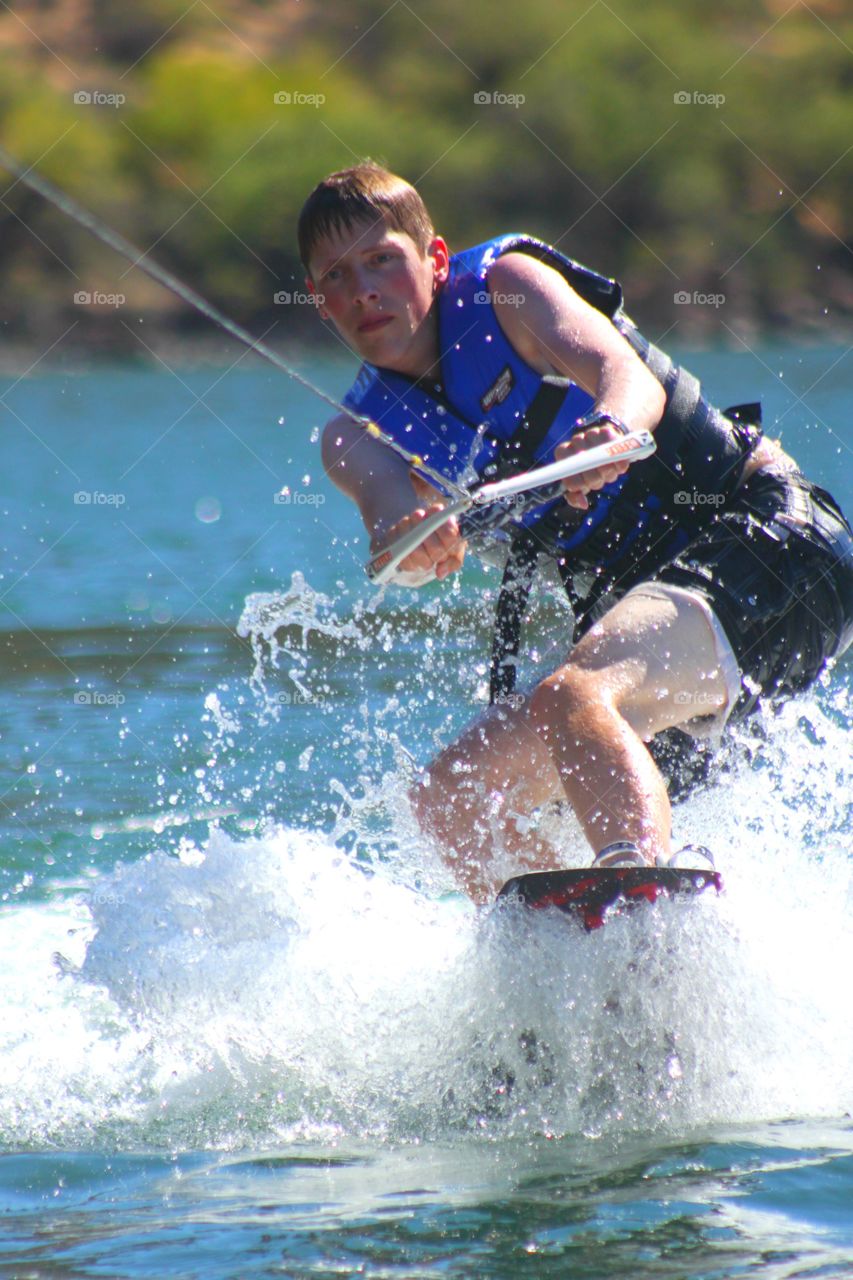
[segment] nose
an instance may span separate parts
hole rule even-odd
[[[370,273],[363,269],[359,269],[354,273],[353,284],[353,300],[361,304],[379,301],[379,292],[375,282]]]

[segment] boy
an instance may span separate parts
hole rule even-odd
[[[522,869],[554,867],[556,853],[518,820],[557,796],[570,802],[601,865],[671,864],[669,796],[646,742],[676,725],[698,734],[720,730],[730,715],[750,712],[760,695],[780,696],[807,686],[853,639],[853,536],[832,497],[804,480],[793,461],[759,431],[755,405],[721,412],[706,403],[695,380],[642,338],[622,310],[619,287],[528,236],[505,236],[452,258],[414,187],[368,161],[324,179],[309,197],[299,218],[300,253],[321,313],[365,363],[345,401],[450,480],[466,482],[502,468],[517,471],[617,438],[628,428],[654,431],[658,452],[629,469],[620,462],[565,481],[565,499],[544,504],[513,528],[501,605],[492,681],[495,705],[433,762],[415,796],[416,812],[473,898],[486,901],[499,885],[489,854],[496,829]],[[331,479],[358,505],[375,553],[442,506],[445,498],[423,475],[348,417],[329,422],[323,436],[323,462]],[[573,603],[577,641],[565,661],[526,698],[509,698],[521,615],[538,558],[555,560]],[[450,519],[401,564],[396,580],[412,587],[460,570],[467,547]],[[685,850],[676,865],[702,865],[703,851]]]

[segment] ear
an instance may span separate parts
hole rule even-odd
[[[450,267],[450,256],[448,247],[443,237],[435,236],[429,246],[427,252],[433,263],[433,272],[434,284],[437,286],[444,283],[448,278]]]
[[[306,287],[313,298],[321,319],[326,320],[329,318],[328,313],[325,309],[323,295],[319,294],[312,279],[306,275],[305,281]]]

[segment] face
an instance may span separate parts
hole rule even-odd
[[[317,297],[321,317],[331,320],[341,337],[360,357],[376,365],[415,377],[425,376],[438,360],[436,319],[431,307],[437,287],[448,277],[449,261],[447,245],[437,236],[423,256],[409,235],[388,227],[381,221],[355,224],[353,229],[322,238],[312,253],[307,285]]]

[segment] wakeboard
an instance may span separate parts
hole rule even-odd
[[[588,932],[600,928],[609,917],[635,909],[643,904],[653,904],[659,899],[688,899],[711,889],[721,893],[723,880],[718,872],[709,870],[644,867],[621,867],[602,869],[575,869],[529,873],[512,879],[503,886],[497,897],[497,903],[515,901],[535,910],[553,907],[574,919]]]

